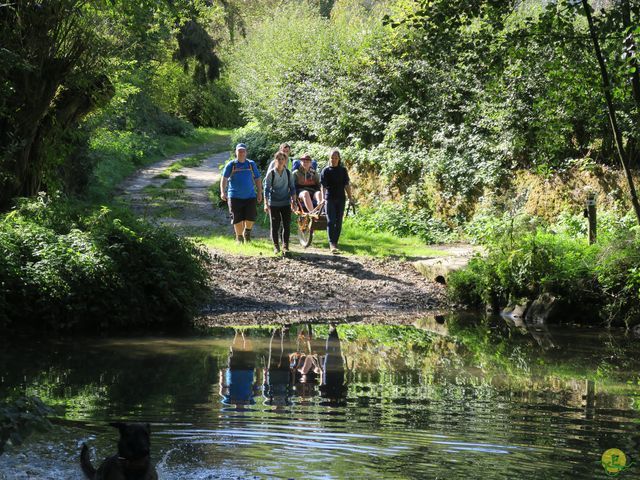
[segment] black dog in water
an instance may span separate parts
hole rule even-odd
[[[118,454],[105,459],[97,470],[92,466],[89,456],[88,447],[83,443],[80,458],[82,469],[86,476],[92,480],[158,480],[157,472],[150,462],[150,424],[126,423],[116,422],[109,425],[119,429],[120,437],[118,444]]]

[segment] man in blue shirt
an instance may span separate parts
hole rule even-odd
[[[236,237],[236,242],[240,243],[244,240],[245,244],[251,240],[251,231],[257,216],[257,203],[262,202],[262,185],[259,171],[255,162],[246,158],[246,144],[238,143],[235,150],[236,158],[225,165],[221,185],[221,199],[228,202],[229,208]]]

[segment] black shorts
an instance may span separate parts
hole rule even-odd
[[[228,203],[231,216],[231,223],[236,224],[245,221],[250,221],[255,222],[257,215],[257,199],[253,198],[247,199],[229,198]]]

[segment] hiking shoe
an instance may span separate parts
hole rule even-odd
[[[245,228],[243,238],[244,236],[244,241],[245,243],[249,243],[251,240],[251,229],[246,229]]]
[[[280,253],[280,249],[279,246],[274,246],[274,254],[276,255]]]
[[[289,249],[289,244],[287,243],[285,243],[283,247],[283,253],[288,254],[290,250]]]
[[[338,253],[338,249],[336,244],[331,243],[329,248],[331,253],[336,254]]]
[[[244,240],[242,235],[236,235],[236,244],[242,244]]]

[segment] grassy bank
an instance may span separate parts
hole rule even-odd
[[[85,199],[59,194],[19,200],[15,209],[0,216],[0,328],[12,329],[24,327],[51,330],[137,330],[151,326],[174,326],[187,323],[200,309],[203,302],[209,300],[208,253],[191,240],[180,237],[168,228],[151,224],[135,217],[127,208],[112,201],[114,189],[125,178],[139,168],[176,153],[191,150],[221,151],[229,148],[229,131],[216,129],[195,129],[183,137],[157,135],[147,143],[141,143],[142,135],[118,131],[97,133],[90,152],[99,159]],[[185,187],[185,177],[179,175],[165,181],[157,191],[148,191],[149,197],[174,195]],[[203,156],[196,153],[183,159],[179,168],[203,161]]]
[[[171,326],[187,323],[208,297],[207,253],[189,240],[177,236],[167,228],[150,224],[137,219],[126,209],[96,205],[67,199],[43,197],[21,201],[18,208],[0,218],[0,328],[29,327],[40,330],[126,330],[162,325]]]
[[[392,257],[410,260],[417,258],[441,256],[442,252],[426,245],[417,238],[401,238],[391,234],[377,233],[370,233],[352,225],[347,221],[344,226],[339,245],[342,254],[351,255],[361,255],[381,258]],[[197,239],[209,247],[234,254],[249,255],[273,255],[273,246],[270,240],[262,238],[253,240],[250,245],[237,245],[233,237],[231,227],[226,232],[221,231],[205,237],[201,237]],[[328,252],[329,245],[326,232],[315,232],[311,248],[318,248]],[[298,242],[294,223],[292,229],[291,245],[295,251],[304,251]]]
[[[205,148],[210,153],[222,151],[229,149],[231,130],[208,128],[198,128],[184,136],[172,136],[164,135],[152,136],[130,132],[100,130],[95,133],[90,145],[90,154],[94,159],[96,166],[89,186],[88,197],[91,201],[104,201],[123,180],[134,173],[138,169],[144,167],[162,159],[177,154]]]
[[[544,295],[553,299],[549,313],[549,321],[587,324],[600,323],[631,326],[640,323],[640,233],[637,227],[628,228],[625,222],[610,225],[602,230],[598,243],[590,246],[581,231],[582,223],[566,224],[562,228],[538,225],[535,217],[522,217],[516,220],[496,221],[485,225],[483,230],[486,255],[473,258],[467,268],[450,275],[448,287],[453,301],[472,307],[487,305],[495,310],[512,305],[527,305]]]
[[[416,258],[432,257],[442,255],[442,252],[429,246],[421,239],[415,236],[402,237],[388,232],[378,232],[372,231],[356,217],[347,217],[344,222],[339,245],[343,254],[350,255],[360,255],[376,257],[396,257],[410,260]],[[231,226],[216,229],[211,235],[197,238],[207,246],[234,254],[251,255],[273,255],[273,246],[269,238],[256,238],[248,245],[237,245],[234,239]],[[314,232],[311,248],[318,248],[328,251],[329,245],[326,230]],[[291,238],[290,243],[294,250],[303,251],[298,241],[296,219],[294,214],[291,225]],[[256,224],[261,228],[269,233],[269,220],[263,209],[259,208]],[[213,185],[210,196],[215,208],[227,208],[219,206],[218,185]]]

